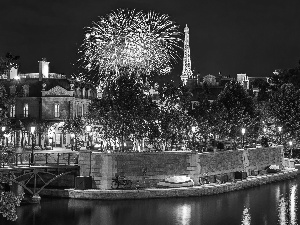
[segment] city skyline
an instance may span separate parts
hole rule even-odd
[[[38,61],[45,57],[50,63],[50,71],[69,75],[74,72],[73,65],[77,58],[76,52],[84,37],[84,27],[90,26],[97,18],[119,8],[134,8],[147,11],[151,10],[169,15],[173,21],[179,24],[182,34],[186,23],[190,30],[190,41],[192,70],[204,76],[208,74],[217,75],[220,71],[225,75],[235,77],[237,73],[246,73],[250,76],[270,76],[275,69],[288,68],[297,66],[300,58],[300,46],[298,42],[300,35],[299,27],[300,23],[300,16],[297,11],[300,3],[293,0],[286,3],[278,0],[274,1],[242,1],[234,0],[227,3],[219,0],[205,1],[145,1],[141,0],[123,1],[118,0],[108,1],[66,1],[62,3],[58,1],[44,2],[33,0],[25,2],[19,0],[15,1],[6,1],[0,10],[1,15],[0,26],[2,30],[0,38],[0,52],[2,56],[7,52],[20,56],[20,71],[24,73],[38,72]],[[179,81],[182,70],[182,60],[179,60],[171,74],[171,79]],[[183,51],[179,54],[183,56]]]

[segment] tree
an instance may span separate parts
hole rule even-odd
[[[248,137],[255,138],[257,133],[259,119],[258,114],[256,110],[255,105],[253,100],[241,85],[236,81],[232,81],[227,83],[223,91],[219,95],[217,101],[213,105],[213,111],[216,112],[215,116],[218,122],[216,123],[215,132],[222,137],[228,137],[234,139],[241,136],[241,128],[245,127],[247,130]]]
[[[188,114],[188,109],[190,106],[190,94],[186,88],[182,86],[176,87],[172,84],[167,84],[159,89],[159,93],[160,99],[158,120],[159,128],[159,133],[158,142],[163,142],[163,150],[173,144],[178,144],[191,139],[192,133],[192,126],[196,126],[196,122],[194,118]]]
[[[0,190],[0,213],[9,220],[15,220],[17,219],[16,210],[16,206],[20,206],[20,202],[24,195],[18,196],[10,192],[4,190],[4,191]],[[4,134],[9,133],[9,120],[7,116],[9,110],[9,106],[14,100],[14,98],[10,98],[7,94],[4,85],[0,83],[0,127],[4,126],[6,127],[5,131],[0,130],[0,140],[4,139]],[[1,148],[0,165],[4,164],[6,158],[2,156],[6,155],[12,150],[5,146],[1,146]],[[4,174],[0,173],[0,187],[2,182],[6,183],[9,181],[5,179],[3,179],[3,175]]]
[[[124,74],[118,78],[115,83],[112,84],[111,87],[106,89],[102,98],[101,99],[97,99],[91,104],[88,117],[94,124],[97,124],[97,131],[101,133],[102,139],[106,140],[108,143],[113,142],[118,143],[122,146],[122,150],[124,150],[124,142],[130,138],[135,143],[149,136],[151,137],[152,127],[154,115],[156,115],[158,110],[156,104],[153,103],[151,97],[146,92],[144,85],[140,82],[136,82],[136,78],[135,73],[131,73],[127,70],[121,72]]]
[[[259,90],[257,97],[257,101],[267,101],[269,99],[269,95],[268,90],[270,88],[270,84],[264,79],[258,78],[254,80],[251,84],[252,88],[253,86],[258,88]]]
[[[274,123],[278,126],[283,126],[283,137],[287,138],[291,138],[299,140],[300,128],[299,130],[300,120],[300,91],[292,84],[284,84],[276,91],[272,92],[272,93],[268,110],[269,117],[273,119]]]
[[[13,67],[17,68],[18,66],[18,61],[20,57],[21,56],[15,56],[12,54],[8,52],[9,53],[6,53],[5,57],[0,57],[0,75],[7,73],[12,67]]]
[[[9,220],[15,221],[17,218],[16,210],[16,206],[20,206],[21,200],[23,199],[23,195],[17,196],[15,195],[11,192],[4,192],[0,191],[0,214],[1,214]],[[1,183],[0,185],[1,187]]]
[[[300,87],[300,66],[298,66],[298,67],[286,69],[281,69],[277,70],[274,74],[270,79],[271,87],[273,90],[277,90],[284,84],[292,83],[298,90]]]
[[[207,141],[210,134],[214,133],[214,127],[216,126],[215,122],[216,120],[215,115],[217,114],[213,110],[212,104],[206,98],[204,99],[200,99],[198,104],[195,105],[194,110],[191,111],[191,116],[194,117],[198,124],[197,135],[200,139],[204,139],[206,148],[207,146]]]
[[[86,126],[89,125],[89,124],[86,118],[82,117],[74,117],[76,118],[71,118],[64,121],[64,123],[62,127],[62,131],[66,133],[73,134],[74,134],[75,144],[75,148],[79,147],[83,141],[82,138],[83,137],[85,136],[86,132]]]

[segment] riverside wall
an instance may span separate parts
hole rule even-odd
[[[132,190],[107,190],[91,189],[87,190],[65,189],[46,189],[42,190],[41,195],[49,197],[72,198],[77,199],[92,199],[103,200],[136,199],[160,198],[179,197],[195,197],[211,195],[225,193],[244,189],[258,186],[271,183],[295,178],[298,174],[298,170],[294,169],[289,169],[273,174],[269,174],[254,176],[250,176],[243,180],[235,182],[229,182],[222,184],[207,184],[199,186],[188,187],[174,188],[151,188]]]
[[[206,176],[213,178],[220,175],[227,175],[229,180],[233,178],[234,172],[243,171],[250,175],[255,171],[257,172],[264,170],[266,166],[273,165],[278,165],[282,169],[284,161],[283,146],[276,147],[239,150],[232,150],[219,152],[209,153],[178,152],[180,151],[149,153],[145,152],[135,153],[106,153],[87,151],[80,151],[79,156],[80,176],[88,176],[92,177],[92,188],[105,190],[106,189],[111,189],[111,182],[113,177],[117,174],[123,175],[134,183],[142,181],[144,182],[145,187],[156,187],[158,182],[162,181],[168,177],[185,175],[190,177],[194,181],[195,185],[199,185],[199,178]]]

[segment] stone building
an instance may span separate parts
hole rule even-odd
[[[32,139],[36,146],[44,147],[50,145],[57,147],[64,147],[70,145],[71,141],[71,135],[62,132],[61,127],[66,119],[74,118],[85,115],[88,110],[88,106],[93,98],[96,98],[97,93],[93,85],[86,83],[79,82],[73,79],[68,79],[65,75],[49,72],[49,62],[43,59],[39,62],[39,73],[27,73],[25,74],[19,73],[15,67],[7,73],[0,76],[0,85],[4,86],[8,95],[15,97],[15,101],[9,107],[9,112],[8,116],[11,122],[12,131],[6,140],[8,144],[14,145],[16,147],[22,147],[32,144]],[[36,127],[35,136],[31,135],[30,130],[32,126]]]

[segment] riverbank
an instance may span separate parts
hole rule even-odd
[[[203,196],[224,193],[244,189],[284,180],[291,179],[296,177],[298,173],[298,169],[287,169],[277,173],[254,176],[250,176],[246,179],[233,182],[229,182],[222,184],[218,184],[212,183],[199,186],[188,187],[174,188],[148,188],[144,189],[124,190],[106,190],[92,189],[84,190],[66,189],[62,190],[56,189],[44,189],[40,194],[41,196],[52,197],[66,198],[83,199],[112,200],[127,199],[137,199],[158,198],[181,197]]]

